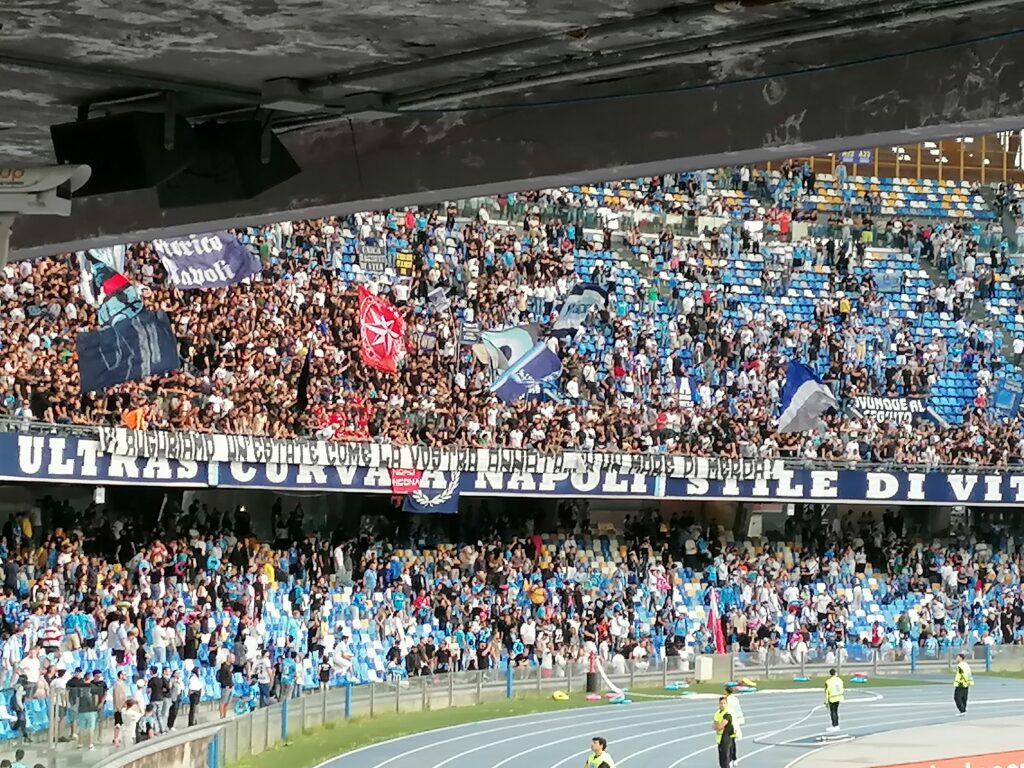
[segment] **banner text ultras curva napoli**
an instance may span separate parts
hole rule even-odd
[[[99,435],[101,450],[110,455],[168,458],[204,462],[355,467],[371,468],[375,467],[464,472],[557,474],[564,473],[613,472],[657,477],[721,480],[775,479],[783,467],[781,462],[752,459],[699,458],[662,455],[591,452],[565,452],[548,455],[518,449],[446,449],[428,446],[400,446],[372,443],[346,443],[319,441],[290,441],[259,437],[102,428]]]
[[[736,479],[669,478],[611,470],[574,472],[471,472],[427,470],[422,473],[421,488],[436,491],[456,485],[460,494],[468,496],[560,497],[800,502],[905,505],[970,505],[1003,506],[1024,504],[1024,473],[974,472],[950,473],[841,469],[781,470],[776,478]],[[392,493],[392,479],[386,467],[368,467],[242,462],[196,462],[156,457],[106,456],[95,439],[0,433],[0,481],[71,483],[91,485],[148,484],[169,487],[211,487],[292,491]]]

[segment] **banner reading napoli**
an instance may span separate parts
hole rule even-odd
[[[258,255],[251,252],[229,231],[210,234],[153,240],[153,245],[163,264],[171,284],[182,290],[191,290],[215,288],[236,284],[260,271],[261,265]]]
[[[526,395],[530,390],[545,381],[558,376],[562,369],[561,362],[557,355],[545,344],[541,342],[534,346],[532,350],[514,363],[493,382],[490,389],[498,398],[507,403],[511,403]]]
[[[137,381],[150,376],[168,373],[180,367],[177,344],[169,319],[165,313],[155,313],[144,310],[132,318],[94,332],[80,332],[76,339],[81,388],[82,392],[99,392],[128,381]]]
[[[595,284],[583,283],[575,286],[563,303],[556,321],[552,327],[552,335],[566,335],[575,334],[583,324],[591,306],[603,306],[607,304],[608,296],[607,290]]]

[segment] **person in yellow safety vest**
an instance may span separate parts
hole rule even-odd
[[[734,692],[734,686],[730,685],[725,685],[725,696],[727,704],[727,710],[732,717],[733,732],[730,765],[734,767],[737,761],[736,748],[736,743],[742,736],[742,727],[745,723],[745,718],[740,701],[739,695]]]
[[[826,731],[835,732],[839,730],[839,705],[844,700],[845,690],[843,680],[837,674],[836,669],[830,669],[828,678],[825,683],[825,702],[829,710],[831,721],[831,725]]]
[[[735,729],[732,716],[728,710],[727,697],[723,696],[719,699],[719,707],[713,718],[713,728],[716,734],[716,742],[718,750],[719,768],[730,768],[734,753]]]
[[[974,683],[973,677],[970,666],[966,661],[966,657],[964,653],[959,653],[958,658],[954,681],[954,702],[957,708],[959,717],[966,716],[969,690]]]
[[[592,753],[588,758],[586,764],[586,768],[615,768],[615,764],[610,755],[606,752],[607,746],[607,742],[605,738],[601,737],[594,737],[592,740]]]

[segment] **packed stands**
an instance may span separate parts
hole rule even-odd
[[[82,677],[104,687],[126,686],[129,700],[154,700],[152,681],[168,668],[171,681],[196,680],[196,685],[176,690],[184,703],[191,688],[202,701],[222,701],[222,670],[227,663],[236,713],[325,685],[342,686],[455,671],[521,668],[556,677],[583,671],[595,654],[612,671],[674,662],[681,672],[712,642],[708,627],[709,589],[718,589],[728,643],[742,665],[796,667],[804,662],[871,661],[877,651],[886,658],[937,658],[965,646],[1020,643],[1024,632],[1012,618],[1020,583],[1014,560],[999,555],[1013,545],[1006,524],[994,524],[982,539],[955,528],[947,545],[918,546],[901,514],[792,518],[786,529],[753,542],[734,539],[730,532],[676,515],[664,522],[650,512],[627,518],[619,532],[589,525],[581,502],[562,505],[559,530],[470,544],[442,543],[421,531],[392,546],[371,532],[357,539],[319,539],[307,532],[300,505],[286,512],[278,501],[274,544],[252,545],[250,523],[242,510],[168,509],[155,532],[146,511],[121,512],[92,505],[82,510],[50,500],[38,516],[58,526],[54,534],[41,533],[21,516],[8,520],[2,670],[7,685],[26,697],[27,731],[45,729],[47,699]],[[0,738],[13,738],[17,729],[5,714]],[[32,562],[43,562],[34,583],[28,578]],[[9,691],[0,712],[12,712]],[[32,609],[45,596],[49,611]]]
[[[455,205],[240,229],[237,237],[262,256],[262,274],[235,287],[185,293],[170,289],[151,246],[135,245],[127,263],[148,304],[169,312],[186,366],[174,375],[79,396],[74,341],[77,330],[96,327],[95,312],[81,297],[76,262],[67,256],[10,264],[0,285],[0,412],[14,418],[74,425],[129,423],[134,427],[456,445],[640,451],[825,460],[833,467],[875,462],[921,465],[1005,466],[1021,462],[1021,422],[994,409],[995,394],[1007,381],[1020,382],[1019,358],[987,320],[984,285],[991,286],[993,311],[1019,336],[1020,269],[996,249],[986,258],[973,224],[988,219],[968,188],[919,182],[815,179],[797,203],[832,217],[865,192],[879,193],[885,243],[844,231],[796,236],[775,175],[732,169],[505,196],[486,208],[509,216],[462,215]],[[238,712],[299,692],[457,670],[520,668],[560,677],[598,657],[611,669],[688,660],[709,648],[709,589],[718,589],[729,643],[741,666],[938,655],[963,647],[1020,643],[1019,580],[1013,532],[997,517],[982,536],[959,529],[937,544],[893,515],[800,520],[753,543],[697,520],[639,515],[618,531],[589,525],[583,502],[564,503],[558,528],[447,542],[436,535],[317,537],[298,512],[277,510],[274,542],[256,544],[244,510],[168,509],[154,532],[152,510],[77,509],[52,501],[41,517],[11,517],[0,545],[5,581],[2,669],[9,692],[0,696],[0,740],[46,729],[49,702],[80,670],[104,691],[127,685],[130,701],[150,702],[166,667],[177,700],[223,701],[229,687]],[[610,295],[573,339],[557,344],[563,367],[559,396],[506,405],[489,396],[490,372],[459,338],[467,322],[486,329],[527,322],[550,323],[562,300],[579,281],[600,284]],[[786,360],[811,364],[845,405],[858,396],[927,397],[932,418],[905,425],[849,413],[828,415],[816,435],[779,435],[774,428]],[[356,305],[358,284],[389,298],[407,317],[407,355],[399,376],[386,376],[359,363]],[[362,265],[366,245],[384,244],[389,267],[377,277]],[[670,214],[691,221],[685,234],[639,226]],[[593,213],[594,229],[571,217],[542,214],[545,206]],[[297,383],[311,352],[307,409],[297,408]],[[448,310],[430,298],[439,286],[452,302]],[[155,729],[168,729],[167,710],[155,709]],[[399,273],[404,254],[414,255],[408,281]]]
[[[129,261],[150,305],[169,309],[187,366],[149,386],[124,385],[101,395],[78,396],[73,343],[76,328],[91,325],[93,314],[78,294],[77,273],[68,257],[11,264],[0,292],[4,299],[3,410],[16,417],[71,423],[116,423],[132,412],[150,427],[290,436],[320,432],[358,439],[521,445],[710,452],[722,451],[849,458],[841,419],[833,419],[834,439],[810,448],[791,436],[774,436],[771,426],[786,358],[808,356],[843,401],[856,394],[933,395],[933,410],[950,428],[920,428],[921,438],[887,457],[865,439],[860,458],[922,462],[1004,462],[1020,456],[1015,433],[985,419],[990,383],[1007,375],[1001,341],[924,272],[921,259],[942,258],[942,229],[901,222],[902,249],[879,249],[836,238],[776,242],[781,227],[753,196],[765,177],[744,169],[551,191],[531,196],[593,206],[687,209],[726,223],[696,236],[650,238],[637,231],[588,233],[571,223],[528,214],[522,226],[456,219],[457,208],[374,214],[240,231],[240,238],[264,255],[264,273],[249,284],[206,292],[171,292],[150,246],[138,246]],[[564,402],[535,404],[524,411],[496,402],[487,390],[488,371],[459,340],[460,325],[471,319],[485,329],[527,321],[546,323],[576,281],[591,281],[611,289],[613,299],[573,343],[559,350],[563,360]],[[404,308],[410,327],[405,372],[397,381],[358,364],[354,284],[363,282]],[[415,274],[407,282],[391,266],[380,279],[368,279],[358,262],[361,243],[386,242],[390,264],[402,253],[415,253]],[[314,352],[308,412],[295,409],[296,385],[308,349]],[[962,422],[992,434],[984,447],[963,451],[957,428]],[[438,285],[454,300],[451,311],[438,312],[426,298]],[[438,405],[453,394],[471,419],[460,418]],[[536,428],[535,416],[551,420],[551,430]],[[733,427],[707,430],[715,419]],[[886,426],[868,425],[868,437]],[[612,409],[621,419],[601,418]]]
[[[791,181],[787,191],[794,207],[812,209],[824,214],[833,214],[847,211],[866,212],[886,217],[913,217],[932,220],[965,219],[984,221],[993,220],[997,217],[971,183],[946,180],[890,178],[855,176],[846,179],[830,174],[817,174],[814,189],[801,188],[794,193]],[[778,185],[784,183],[781,174],[774,173],[771,183]]]

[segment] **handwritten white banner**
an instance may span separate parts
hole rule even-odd
[[[396,468],[426,470],[499,473],[523,473],[616,472],[623,474],[714,480],[776,479],[783,468],[781,460],[687,457],[648,453],[640,454],[566,451],[558,454],[542,454],[528,450],[510,449],[441,448],[426,446],[396,446],[391,444],[280,440],[253,436],[156,431],[139,431],[118,427],[100,429],[100,451],[105,454],[132,457],[151,457],[199,462],[234,462],[261,464]]]

